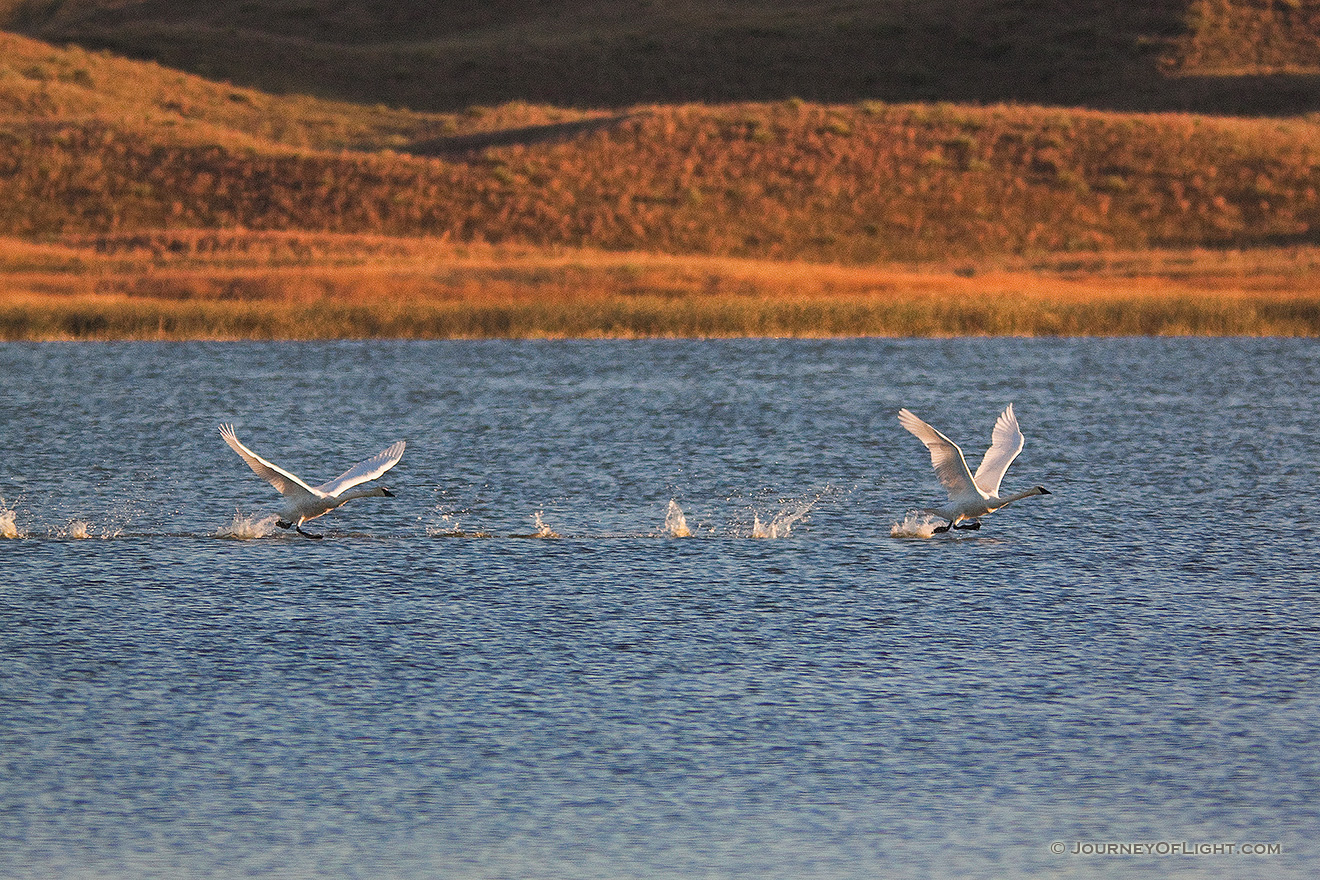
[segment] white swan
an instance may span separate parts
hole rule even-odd
[[[285,529],[292,527],[305,536],[318,539],[323,536],[306,532],[301,527],[302,523],[321,516],[354,499],[366,497],[394,497],[393,493],[382,486],[348,492],[352,487],[380,477],[401,459],[406,443],[399,440],[383,451],[355,465],[339,477],[318,487],[312,487],[295,475],[271,463],[244,446],[237,438],[232,424],[220,424],[219,431],[226,443],[243,458],[255,473],[267,481],[287,499],[283,514],[277,525]]]
[[[934,532],[947,532],[950,528],[974,530],[980,528],[979,518],[1026,497],[1052,494],[1040,485],[1008,497],[999,496],[1000,483],[1007,469],[1023,448],[1025,440],[1010,403],[996,421],[990,445],[973,477],[960,448],[954,442],[906,409],[899,409],[898,418],[903,427],[922,441],[929,449],[933,466],[939,480],[949,494],[949,504],[941,508],[929,508],[922,511],[949,520],[948,525],[935,528]],[[963,520],[972,520],[970,525],[959,525]]]

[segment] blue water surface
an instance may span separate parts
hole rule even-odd
[[[1008,340],[83,344],[0,345],[0,527],[16,537],[0,541],[0,876],[7,878],[616,878],[1311,877],[1320,860],[1320,572],[1315,514],[1320,421],[1320,346],[1308,340]],[[926,451],[894,418],[906,406],[962,444],[973,467],[1009,401],[1028,439],[1003,487],[1051,490],[986,518],[980,531],[931,536],[916,510],[943,499]],[[218,437],[222,420],[256,451],[318,484],[400,438],[409,442],[403,461],[381,480],[397,497],[363,499],[306,526],[321,542],[273,526],[280,499]]]

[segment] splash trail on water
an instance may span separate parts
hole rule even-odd
[[[63,527],[54,529],[51,533],[54,537],[68,539],[80,540],[97,538],[106,539],[119,538],[123,533],[123,526],[106,526],[99,535],[94,532],[92,524],[88,520],[80,519],[73,519]]]
[[[424,524],[424,529],[426,536],[431,538],[446,537],[491,537],[490,533],[484,530],[467,531],[462,528],[460,515],[464,515],[468,511],[443,512],[438,509],[428,517],[430,521]]]
[[[83,520],[73,520],[59,533],[61,537],[77,539],[86,539],[91,537],[89,523]]]
[[[690,537],[692,533],[688,527],[684,513],[676,501],[671,499],[668,505],[664,527],[665,533],[672,537]]]
[[[236,510],[233,520],[228,526],[222,527],[216,533],[216,537],[244,540],[264,537],[271,534],[275,531],[278,514],[270,514],[263,517],[245,515],[240,511]]]
[[[920,538],[924,539],[933,537],[935,528],[945,524],[945,521],[927,513],[913,511],[908,513],[903,520],[892,524],[890,532],[890,537],[903,538]]]
[[[533,514],[533,519],[536,530],[534,537],[541,538],[559,538],[561,536],[550,528],[542,519],[542,511],[538,511]]]
[[[446,537],[463,535],[457,514],[449,513],[436,513],[433,521],[425,524],[424,528],[428,537]]]
[[[15,509],[0,497],[0,537],[12,539],[26,536],[17,526]]]
[[[754,513],[751,534],[752,538],[774,539],[786,537],[790,535],[795,525],[809,521],[808,514],[826,493],[822,493],[806,500],[801,499],[783,502],[783,506],[766,522],[762,522],[758,513]]]

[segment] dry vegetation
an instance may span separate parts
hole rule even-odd
[[[794,95],[820,102],[847,103],[861,99],[1010,101],[1069,104],[1120,101],[1122,107],[1186,107],[1158,76],[1156,61],[1166,42],[1180,31],[1187,0],[1106,3],[1089,0],[875,0],[845,4],[832,0],[675,0],[621,3],[598,0],[503,0],[478,4],[450,0],[178,0],[168,3],[109,0],[0,0],[0,27],[55,42],[76,42],[275,92],[313,94],[432,110],[449,110],[521,100],[561,106],[625,107],[639,104],[781,100]]]
[[[0,269],[11,292],[0,299],[0,339],[459,338],[822,336],[879,335],[1320,335],[1320,298],[1308,281],[1320,273],[1320,248],[1237,253],[1180,251],[1003,261],[975,274],[959,268],[846,267],[794,262],[447,243],[431,240],[287,233],[219,233],[201,231],[75,238],[43,244],[0,238]]]
[[[1176,43],[1176,50],[1169,60],[1182,71],[1231,75],[1273,73],[1320,73],[1320,0],[1190,0],[1187,18],[1187,31]]]
[[[1178,114],[1133,114],[1002,105],[770,102],[636,106],[621,112],[588,112],[518,103],[437,115],[265,94],[95,52],[0,36],[0,338],[580,335],[810,335],[998,333],[1318,333],[1315,247],[1320,241],[1320,118],[1239,119]],[[1177,258],[1142,256],[1151,248],[1196,250],[1189,272],[1170,270]]]
[[[1164,246],[1247,246],[1314,241],[1320,218],[1320,123],[1312,119],[1252,120],[998,106],[774,103],[640,107],[610,126],[543,141],[536,132],[589,116],[520,104],[447,115],[427,115],[263,95],[140,64],[2,35],[0,45],[0,174],[0,234],[31,236],[176,227],[294,229],[838,262],[944,259],[953,256]],[[413,142],[444,153],[445,139],[466,150],[431,159],[407,152]],[[475,149],[479,132],[505,145]]]
[[[865,100],[1048,104],[1122,110],[1262,115],[1319,111],[1320,0],[1144,0],[1140,3],[1093,0],[879,0],[674,0],[628,3],[595,0],[503,0],[478,4],[451,0],[187,0],[0,0],[0,27],[55,42],[96,47],[276,93],[300,93],[437,111],[521,101],[569,107],[627,107],[637,105],[785,100],[792,96],[826,104]]]

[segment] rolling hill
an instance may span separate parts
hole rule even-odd
[[[0,317],[7,338],[59,338],[101,334],[340,334],[371,325],[386,333],[536,333],[947,332],[1320,332],[1315,280],[1320,233],[1320,115],[1269,116],[1251,88],[1287,83],[1271,100],[1295,110],[1314,98],[1306,38],[1311,0],[1256,3],[1256,17],[1209,16],[1251,5],[1221,0],[1201,20],[1176,2],[1115,14],[1104,4],[993,0],[960,3],[684,4],[498,3],[424,16],[422,4],[328,4],[282,0],[151,3],[128,0],[0,1],[0,20],[75,46],[0,31]],[[909,311],[883,291],[924,287],[911,277],[896,283],[882,268],[919,265],[936,289],[962,299],[978,290],[968,279],[1008,269],[1050,279],[1089,274],[1100,282],[1052,304],[1034,280],[997,282],[997,306]],[[321,331],[285,311],[313,301],[329,316],[373,296],[386,311]],[[1116,110],[1210,100],[1220,109],[1245,101],[1254,116]],[[582,323],[535,310],[556,302],[578,315],[574,290],[613,298]],[[180,315],[188,302],[264,303],[258,325],[215,310]],[[408,291],[449,317],[416,323],[392,291]],[[452,273],[473,246],[512,255],[513,269],[486,250],[473,269]],[[523,304],[485,304],[454,318],[453,302],[483,303],[494,289]],[[98,44],[213,73],[209,77],[91,47]],[[831,291],[844,291],[829,318],[810,318]],[[1152,291],[1168,283],[1182,291],[1158,309]],[[422,73],[426,52],[454,78]],[[1131,286],[1132,298],[1114,305],[1112,282]],[[1206,312],[1198,289],[1227,296]],[[1073,105],[990,103],[1002,97]]]
[[[1157,0],[1141,3],[1111,3],[1100,0],[804,0],[737,0],[616,3],[602,0],[501,0],[480,4],[425,0],[0,0],[0,27],[51,41],[100,48],[272,92],[295,93],[436,111],[520,101],[568,107],[616,108],[655,103],[803,100],[840,104],[864,100],[1034,103],[1126,110],[1175,110],[1237,114],[1275,114],[1319,110],[1320,0]]]
[[[1320,226],[1320,121],[1239,119],[1022,107],[862,102],[842,106],[792,101],[706,105],[641,105],[610,116],[519,104],[447,114],[423,114],[259,93],[100,53],[52,47],[14,35],[0,40],[0,233],[27,236],[166,228],[294,229],[577,247],[854,263],[1151,247],[1230,247],[1314,243]]]

